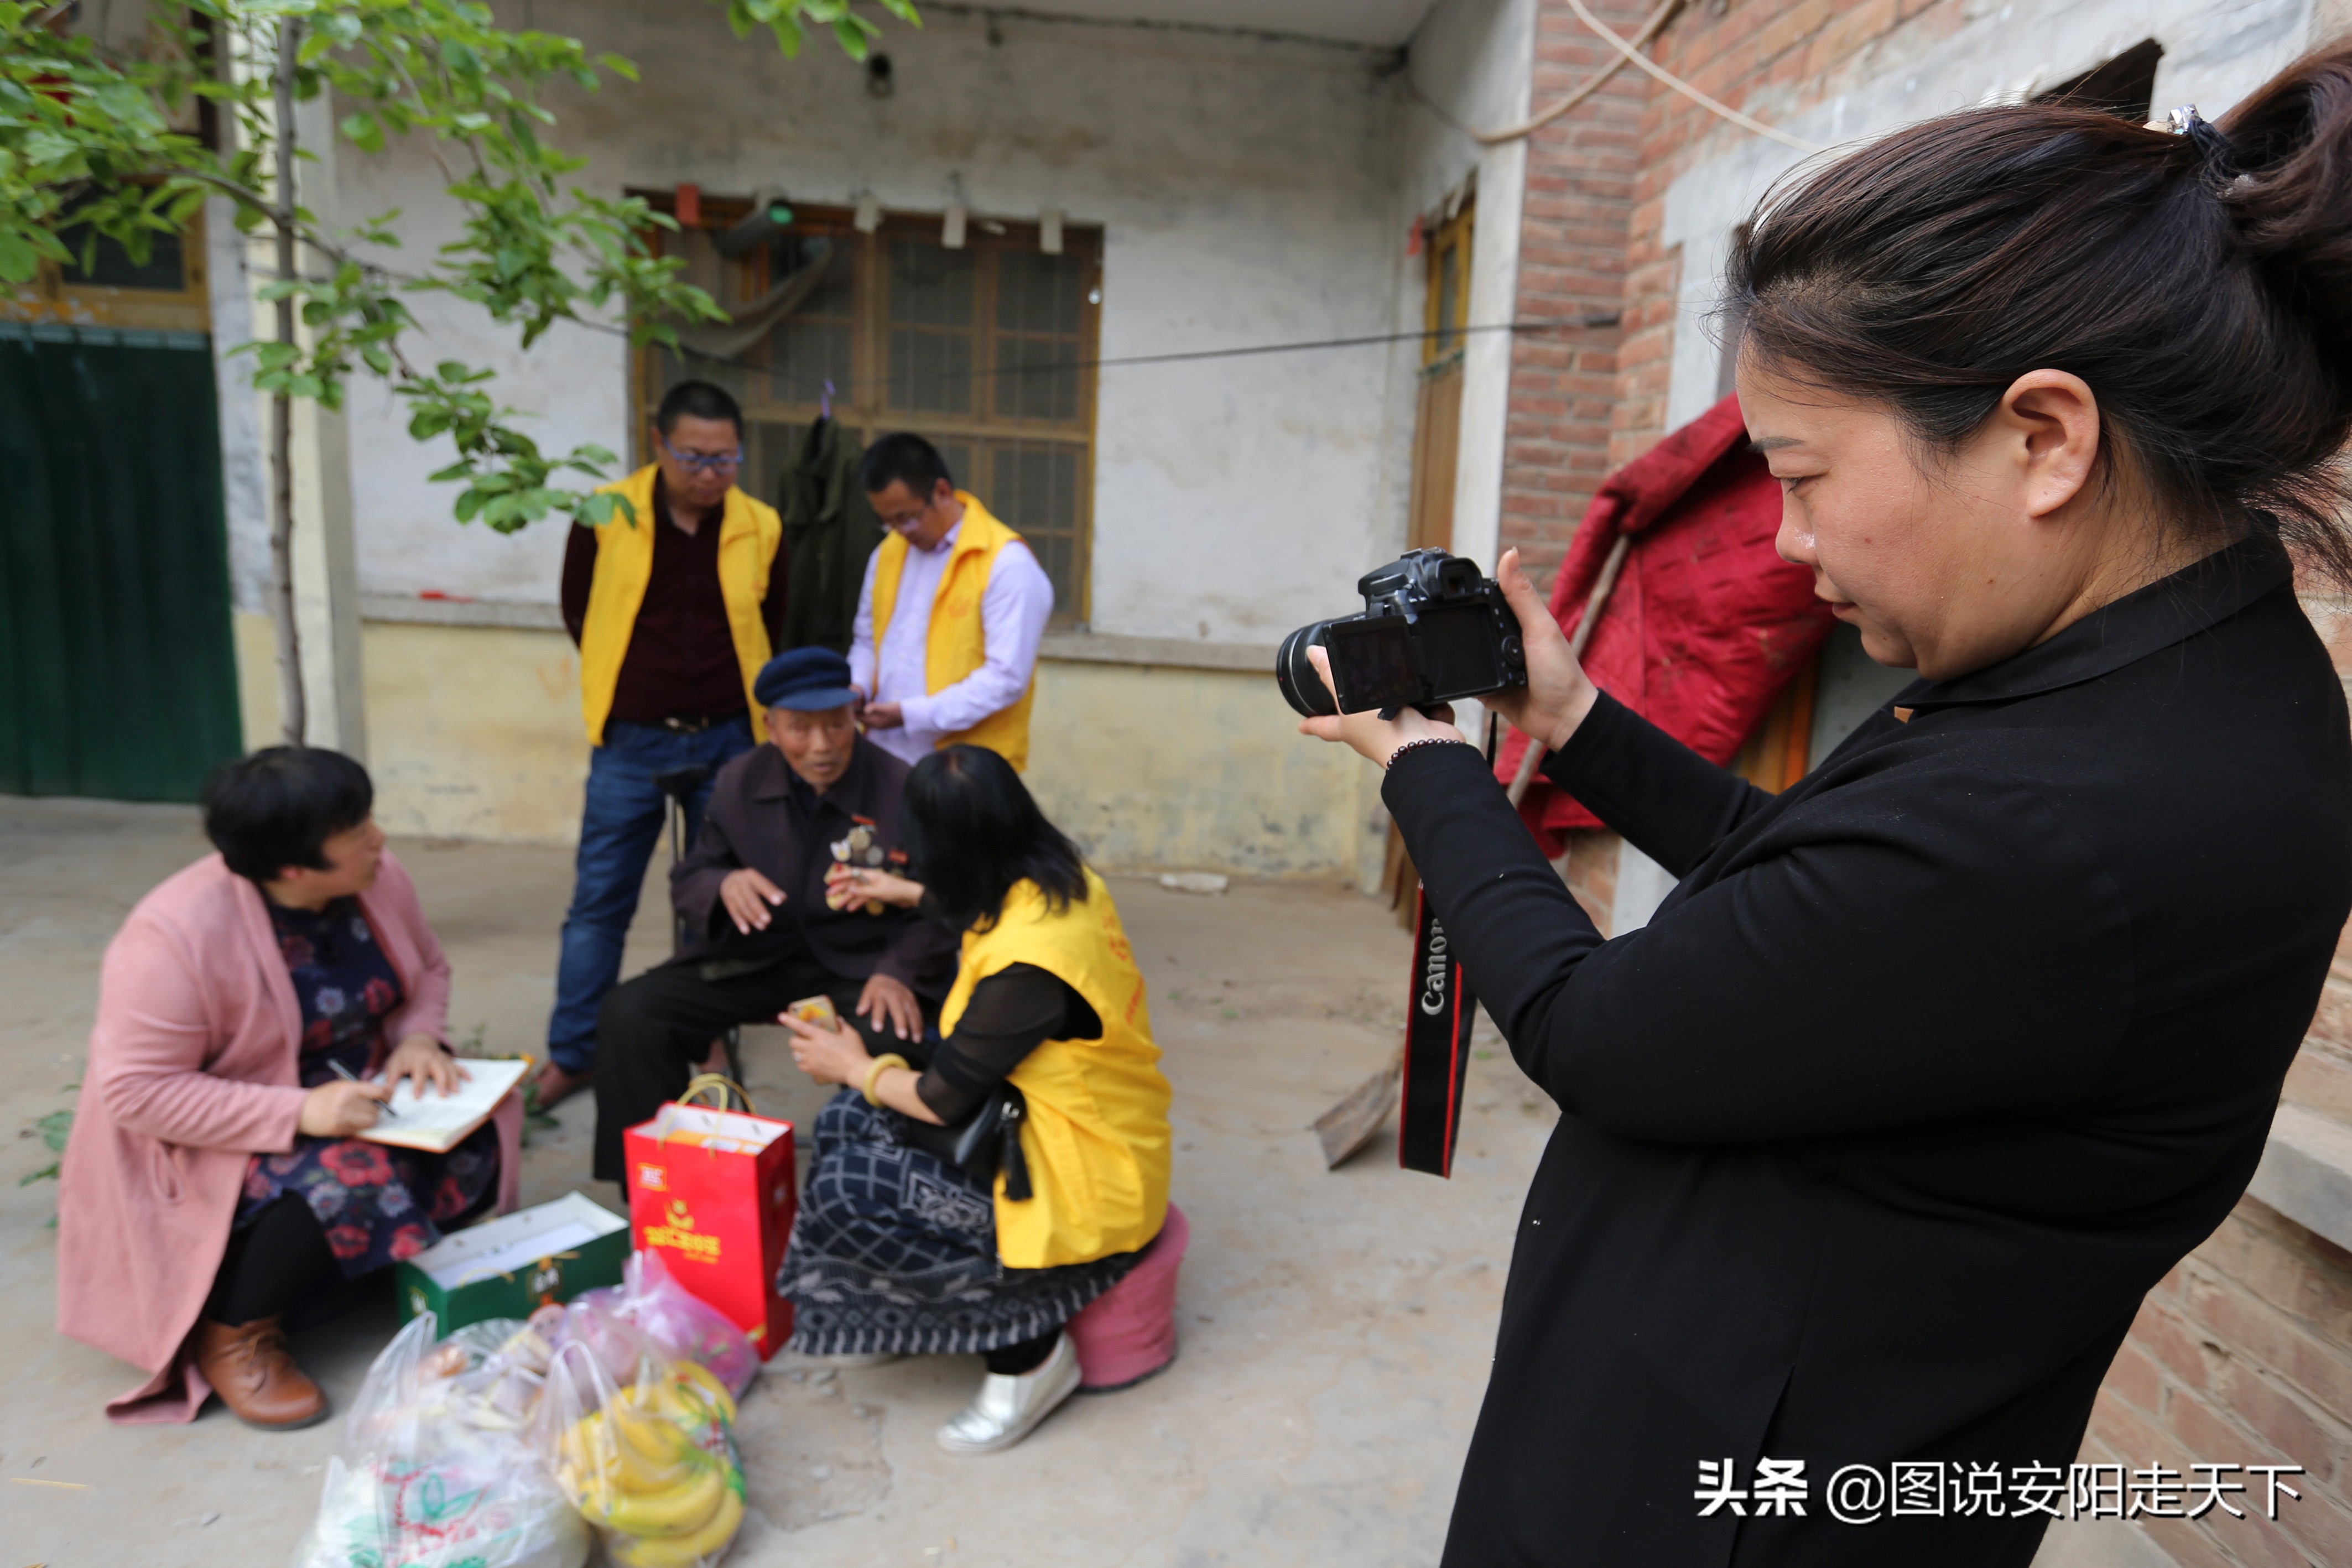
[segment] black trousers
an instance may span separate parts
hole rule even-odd
[[[698,1064],[709,1059],[713,1040],[736,1023],[770,1023],[789,1003],[821,993],[830,997],[846,1026],[858,1029],[871,1055],[894,1051],[913,1060],[919,1050],[853,1012],[866,980],[835,975],[803,946],[751,973],[705,979],[703,966],[692,962],[658,967],[616,987],[606,995],[599,1015],[593,1088],[598,1111],[592,1173],[599,1179],[626,1183],[624,1133],[645,1122],[684,1090]],[[922,1007],[928,1023],[937,1005],[926,998]]]
[[[337,1272],[337,1261],[320,1222],[303,1197],[289,1192],[265,1207],[249,1225],[232,1233],[205,1316],[235,1327],[262,1318],[282,1316]]]

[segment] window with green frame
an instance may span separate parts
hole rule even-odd
[[[751,250],[724,256],[718,239],[749,212],[749,203],[704,197],[696,226],[655,233],[664,253],[685,259],[684,276],[733,310],[809,267],[822,269],[813,290],[760,340],[725,359],[654,346],[635,356],[633,436],[643,462],[650,414],[667,388],[685,379],[707,380],[727,388],[743,404],[747,423],[742,488],[772,503],[795,444],[829,402],[832,414],[862,444],[893,430],[914,430],[939,446],[959,485],[1025,538],[1054,583],[1057,628],[1087,620],[1101,245],[1099,229],[1065,227],[1061,254],[1045,255],[1037,225],[972,220],[962,248],[945,248],[938,216],[887,216],[874,234],[858,232],[847,209],[793,205],[791,225]],[[658,210],[674,210],[667,194],[646,193]]]

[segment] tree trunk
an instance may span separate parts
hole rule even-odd
[[[272,398],[271,454],[273,497],[270,538],[273,581],[271,586],[285,743],[302,746],[308,724],[293,577],[292,549],[293,525],[292,407],[290,395],[280,391]],[[296,167],[294,69],[301,24],[288,16],[278,26],[274,89],[276,175],[276,265],[278,282],[289,282],[297,276],[295,171]],[[295,302],[289,296],[275,301],[276,340],[289,345],[296,341]]]

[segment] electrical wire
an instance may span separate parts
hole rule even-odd
[[[1482,131],[1465,123],[1427,96],[1412,77],[1409,57],[1402,71],[1407,93],[1440,120],[1487,147],[1526,138],[1566,115],[1613,78],[1628,62],[1628,57],[1622,53],[1572,92],[1521,124],[1496,131]],[[1685,0],[1664,0],[1648,18],[1632,42],[1636,50],[1648,45],[1680,11]]]
[[[1385,345],[1470,334],[1605,329],[1619,325],[1622,318],[1614,312],[1556,319],[1528,319],[1501,323],[1465,325],[1461,327],[1154,354],[1073,360],[927,373],[898,372],[835,382],[836,395],[855,386],[902,385],[935,380],[977,380],[989,377],[1217,361],[1367,346]],[[681,346],[674,351],[684,357],[748,368],[737,361],[702,353]],[[622,330],[583,321],[579,324],[617,333]]]
[[[1789,134],[1717,100],[1649,59],[1595,16],[1581,0],[1567,0],[1570,6],[1587,27],[1619,51],[1622,57],[1664,85],[1733,124],[1809,154],[1826,151],[1825,147]]]
[[[1512,321],[1207,350],[1015,364],[991,369],[917,373],[898,372],[835,382],[836,396],[851,388],[1012,375],[1032,375],[1072,370],[1094,370],[1216,361],[1415,341],[1478,334],[1606,329],[1620,325],[1621,315],[1607,311],[1574,317],[1522,319]],[[681,344],[675,346],[653,343],[682,357],[748,369],[776,370],[772,366],[746,366],[740,360],[700,351]],[[577,316],[558,317],[556,322],[610,336],[630,338],[629,329]],[[394,281],[415,285],[432,281],[391,268],[373,267],[377,273]],[[271,269],[254,267],[247,275],[274,282],[283,276]],[[299,281],[324,283],[327,279],[300,277]]]

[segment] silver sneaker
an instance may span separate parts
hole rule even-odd
[[[941,1427],[937,1437],[940,1447],[952,1454],[971,1456],[996,1452],[1013,1447],[1077,1389],[1082,1375],[1073,1343],[1066,1333],[1058,1337],[1048,1359],[1030,1373],[1018,1375],[986,1374],[973,1403]]]

